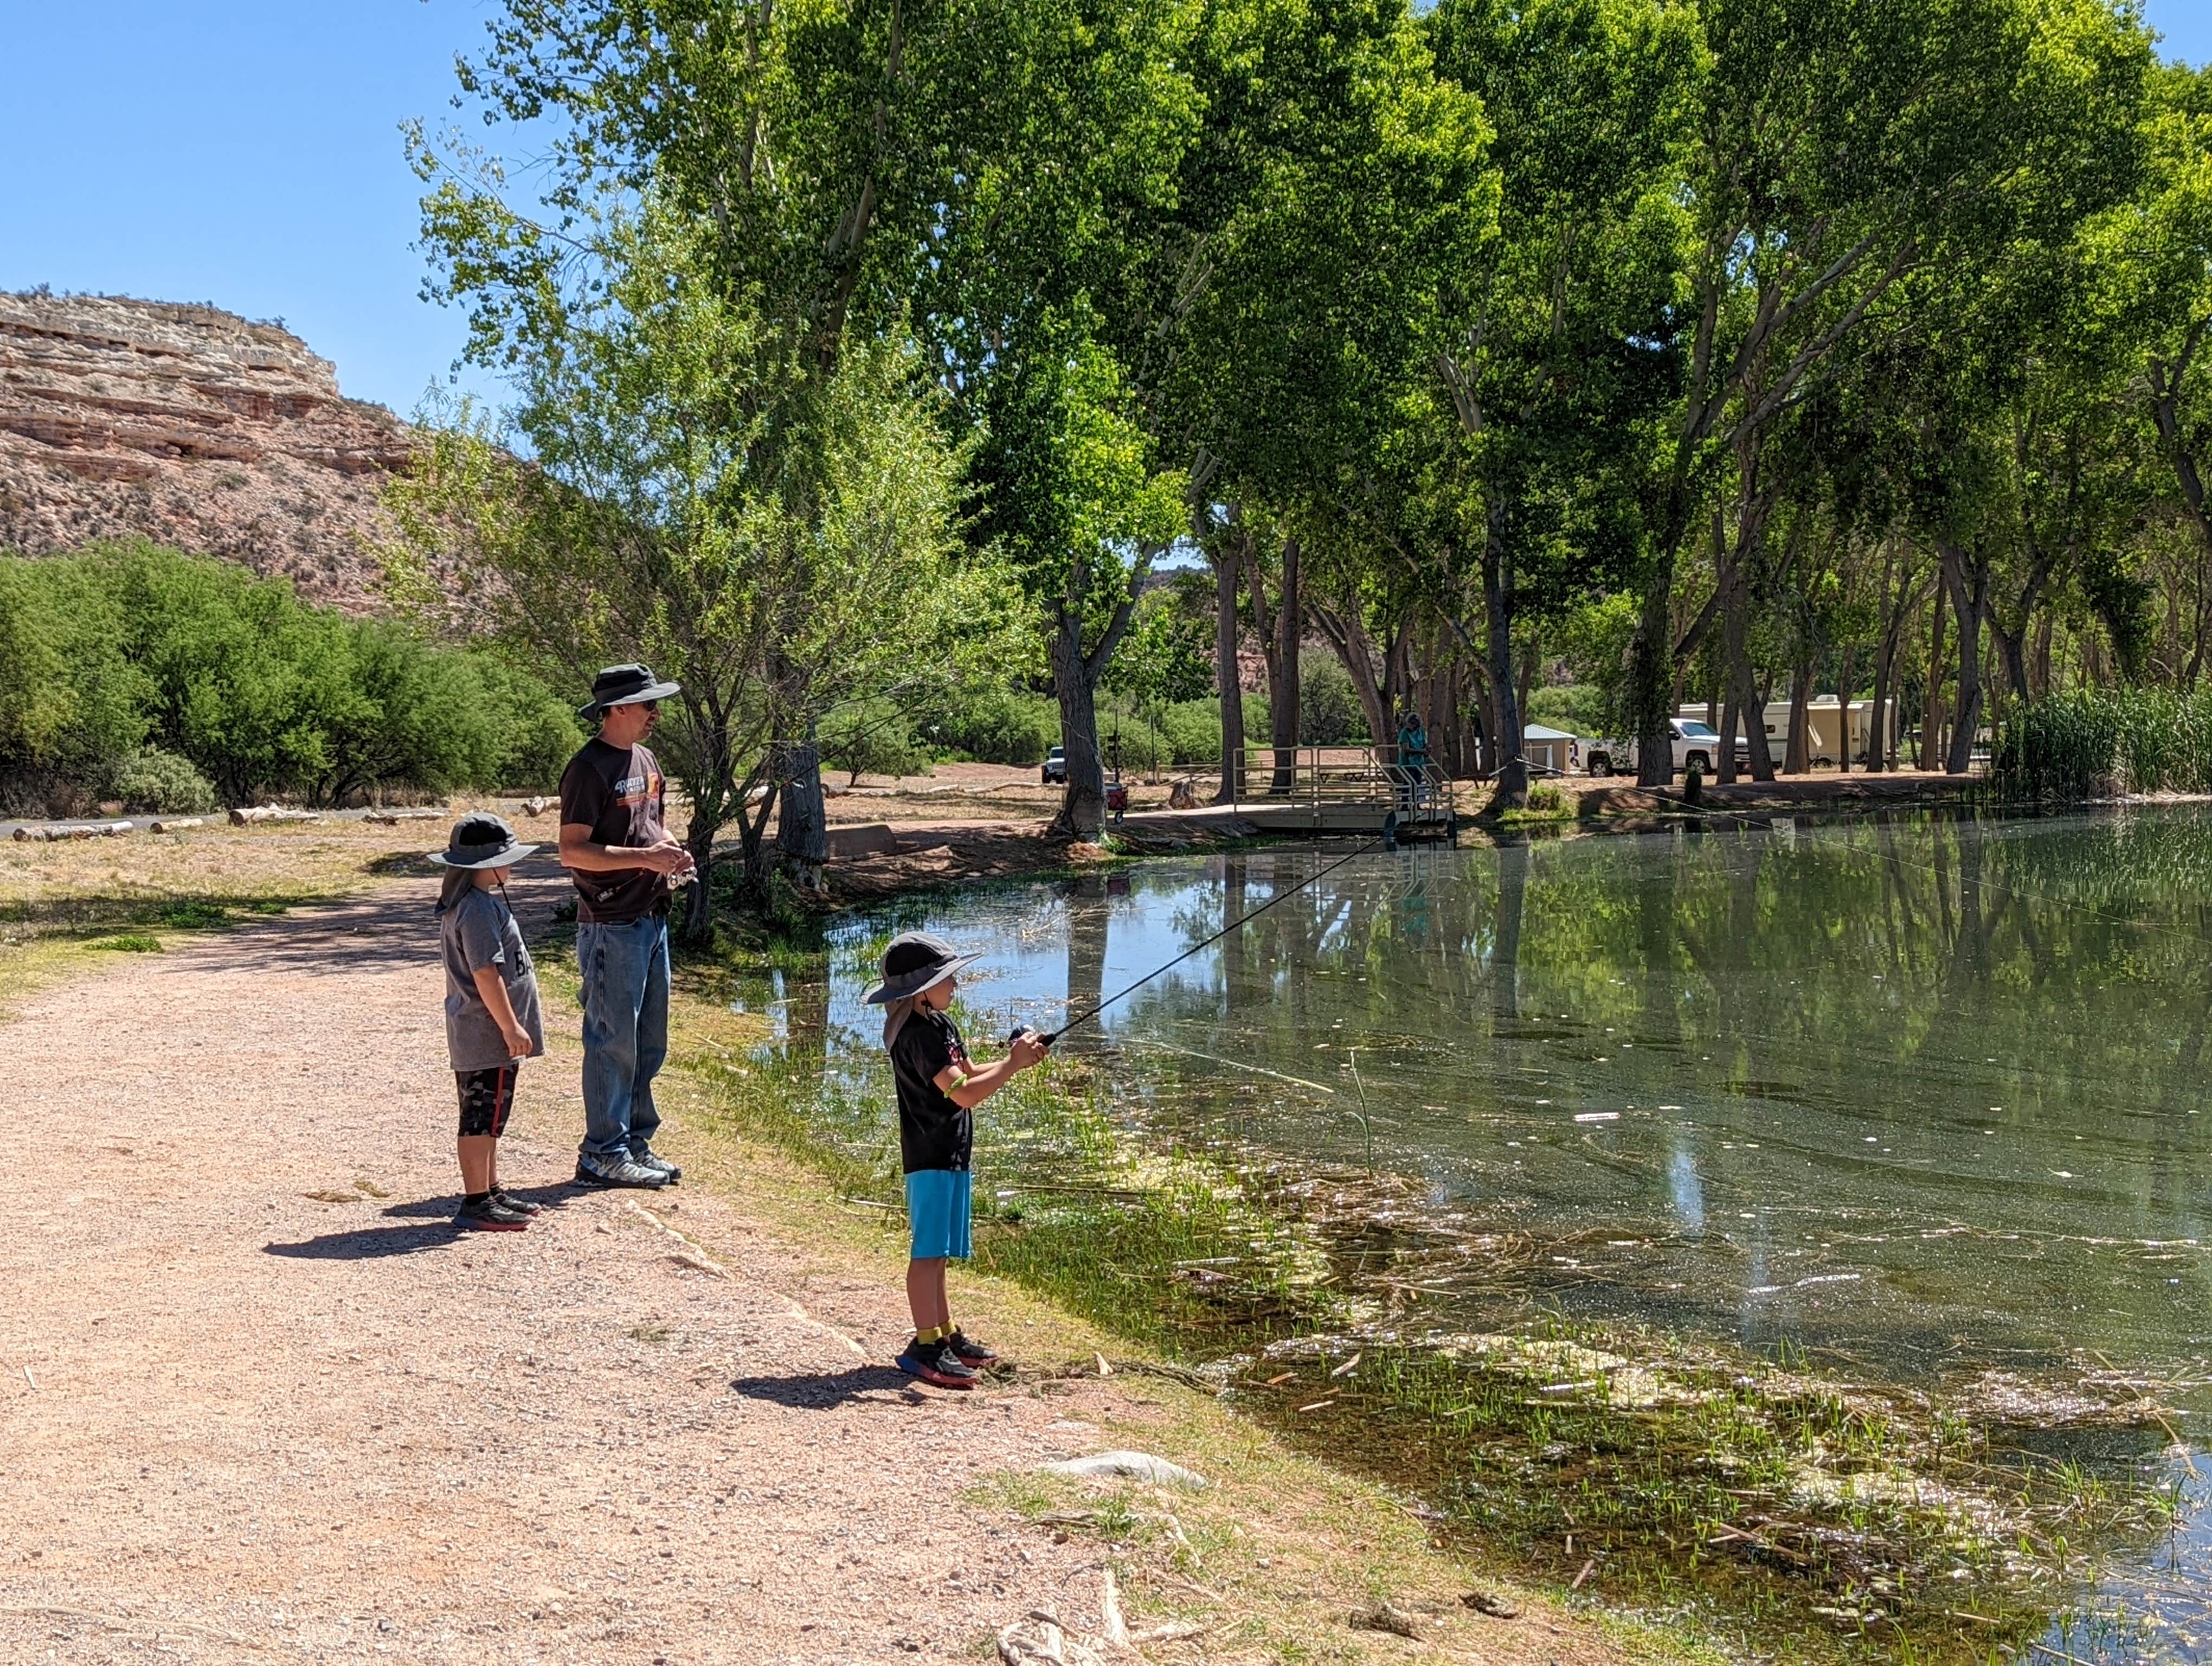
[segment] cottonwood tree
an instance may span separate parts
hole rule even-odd
[[[717,836],[736,824],[744,885],[757,894],[767,882],[763,835],[781,791],[790,791],[786,738],[809,733],[831,703],[896,690],[920,661],[937,667],[990,661],[1025,627],[1004,569],[964,549],[955,525],[960,473],[914,349],[889,339],[853,341],[826,371],[804,362],[812,345],[780,319],[745,307],[698,270],[712,234],[650,200],[571,227],[591,253],[589,282],[515,302],[514,448],[483,424],[457,422],[435,431],[419,468],[392,489],[406,540],[390,560],[402,589],[435,599],[424,577],[434,567],[459,575],[453,608],[487,614],[495,628],[582,688],[597,665],[636,656],[683,684],[660,742],[691,806],[687,842],[702,877],[688,902],[687,933],[705,930]]]
[[[1687,376],[1650,489],[1650,557],[1630,677],[1644,782],[1658,785],[1672,775],[1666,727],[1674,682],[1676,567],[1721,468],[1745,477],[1775,424],[1869,331],[1902,332],[1919,321],[1909,305],[1941,289],[1909,282],[1917,272],[1953,270],[1995,258],[2012,240],[2103,206],[2130,167],[2130,129],[2149,55],[2139,27],[2089,0],[1715,0],[1704,11],[1711,62],[1687,179],[1696,234],[1679,326],[1686,343]]]
[[[516,303],[562,282],[600,205],[648,190],[696,230],[698,279],[729,303],[755,310],[787,346],[789,374],[825,378],[857,344],[913,337],[946,394],[945,426],[976,432],[983,385],[1009,362],[1030,357],[1021,334],[1044,313],[1122,287],[1155,209],[1171,200],[1177,160],[1196,119],[1196,103],[1177,58],[1192,14],[1180,0],[952,0],[777,8],[770,0],[505,0],[481,54],[460,66],[465,94],[536,149],[540,202],[526,213],[508,200],[504,178],[417,129],[414,150],[427,179],[426,232],[444,271],[434,289],[472,308],[471,356],[499,367],[529,351]],[[807,861],[822,854],[817,750],[804,730],[782,736],[786,847]]]
[[[1153,563],[1186,525],[1187,477],[1156,465],[1151,439],[1137,419],[1116,359],[1091,337],[1081,313],[1060,325],[1036,331],[1026,352],[994,368],[988,390],[988,428],[975,465],[983,488],[975,530],[1003,548],[1042,615],[1061,722],[1067,781],[1054,827],[1071,836],[1095,836],[1105,820],[1104,781],[1096,724],[1097,691],[1129,626]]]
[[[1447,571],[1470,577],[1480,599],[1501,806],[1525,805],[1529,780],[1522,748],[1523,695],[1515,668],[1516,635],[1535,615],[1558,615],[1581,595],[1626,577],[1638,537],[1631,518],[1647,429],[1680,383],[1668,320],[1686,228],[1680,204],[1680,168],[1701,57],[1690,14],[1641,0],[1447,0],[1429,19],[1439,70],[1479,95],[1498,132],[1490,151],[1500,179],[1496,233],[1467,259],[1441,267],[1431,375],[1415,386],[1447,433],[1437,436],[1429,489],[1438,500],[1433,530]]]

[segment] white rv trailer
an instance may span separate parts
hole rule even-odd
[[[1832,768],[1844,753],[1839,733],[1838,704],[1833,696],[1814,695],[1807,708],[1808,755],[1814,768]],[[1849,725],[1849,758],[1853,767],[1863,767],[1868,759],[1868,746],[1875,725],[1874,702],[1867,698],[1851,701],[1845,708]],[[1778,769],[1786,757],[1790,708],[1788,700],[1768,702],[1761,721],[1774,763]],[[1893,699],[1883,702],[1882,722],[1885,757],[1898,743],[1896,703]],[[1722,713],[1717,707],[1709,721],[1705,702],[1684,702],[1677,716],[1718,724]],[[1747,756],[1749,736],[1743,714],[1739,714],[1736,739],[1739,760]]]

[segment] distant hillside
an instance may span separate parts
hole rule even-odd
[[[305,597],[357,611],[374,606],[379,575],[363,544],[389,530],[378,496],[387,477],[410,461],[409,429],[384,407],[343,398],[333,367],[288,331],[204,306],[33,293],[0,295],[0,549],[38,555],[79,547],[96,538],[135,535],[239,561],[263,575],[289,575]]]

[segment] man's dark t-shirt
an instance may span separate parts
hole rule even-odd
[[[664,836],[665,780],[653,753],[641,745],[623,750],[594,738],[570,760],[560,783],[560,822],[589,826],[592,842],[619,847],[643,848],[659,842]],[[665,876],[647,868],[599,871],[570,870],[579,897],[579,920],[588,923],[623,923],[666,910],[670,890]]]
[[[948,1015],[918,1006],[896,1035],[889,1049],[896,1082],[903,1170],[908,1173],[933,1170],[966,1170],[971,1166],[973,1112],[960,1106],[935,1085],[936,1077],[950,1065],[969,1070],[963,1038]]]

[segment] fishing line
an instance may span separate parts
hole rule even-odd
[[[1149,1038],[1132,1038],[1121,1044],[1166,1050],[1226,1067],[1267,1077],[1332,1096],[1337,1091],[1334,1088],[1297,1077]]]
[[[1390,835],[1381,832],[1337,860],[1316,870],[1313,874],[1235,920],[1215,933],[1085,1011],[1066,1020],[1059,1029],[1040,1035],[1042,1044],[1049,1047],[1071,1029],[1096,1018],[1100,1013],[1178,964],[1206,949],[1255,918],[1373,848],[1384,843]]]

